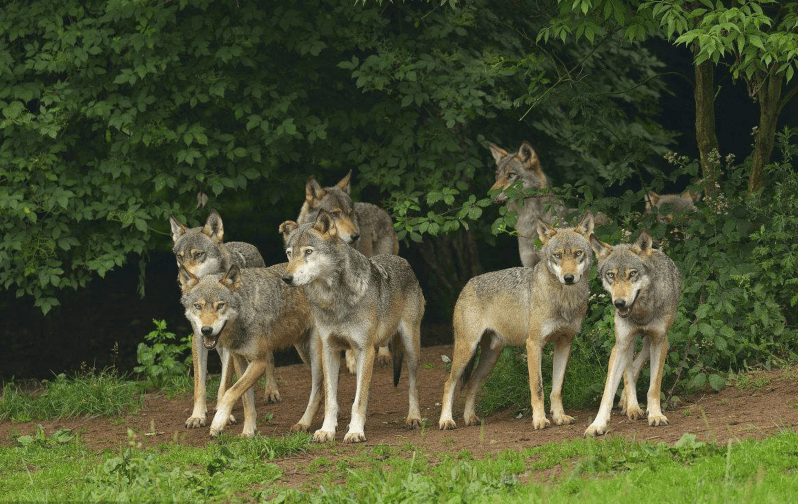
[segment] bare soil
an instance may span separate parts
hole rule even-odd
[[[566,411],[577,419],[575,424],[532,431],[530,415],[517,418],[512,411],[496,412],[486,417],[484,427],[462,427],[449,431],[441,431],[437,428],[443,385],[447,375],[441,355],[451,355],[452,345],[423,347],[419,390],[422,415],[427,421],[425,429],[411,431],[403,428],[407,410],[407,380],[404,371],[398,387],[394,388],[390,367],[376,365],[371,385],[366,430],[366,448],[381,445],[399,447],[415,446],[431,457],[468,450],[477,458],[501,451],[535,446],[580,437],[596,415],[597,409]],[[798,366],[791,369],[757,373],[746,388],[730,386],[719,393],[708,393],[683,400],[681,405],[666,412],[670,423],[661,427],[649,427],[646,420],[630,421],[617,410],[613,411],[610,436],[622,436],[633,440],[674,443],[686,433],[695,434],[699,440],[724,444],[731,438],[760,438],[798,426]],[[205,428],[187,430],[184,425],[192,407],[190,393],[171,399],[158,393],[145,395],[143,408],[137,413],[120,418],[84,418],[32,422],[16,424],[7,421],[0,424],[0,444],[11,444],[17,435],[30,433],[40,423],[48,434],[64,427],[78,433],[90,448],[117,450],[126,443],[128,427],[134,429],[145,446],[171,442],[200,447],[213,443],[208,432],[212,411]],[[284,436],[303,413],[309,390],[309,371],[303,364],[277,367],[282,402],[267,405],[261,392],[255,396],[259,421],[272,414],[271,420],[259,423],[259,434],[269,436]],[[323,456],[330,460],[362,454],[362,445],[342,444],[354,395],[354,377],[342,371],[339,386],[339,403],[341,412],[336,443],[307,453],[275,461],[284,471],[283,484],[301,487],[311,476],[304,470],[313,459]],[[455,405],[455,420],[462,426],[462,393],[457,393]],[[227,427],[234,435],[242,430],[240,424]],[[232,412],[240,420],[244,416],[240,406]],[[312,429],[321,427],[321,410]]]

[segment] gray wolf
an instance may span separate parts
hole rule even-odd
[[[169,218],[173,242],[173,250],[178,266],[197,278],[225,272],[234,264],[242,268],[265,266],[264,260],[255,246],[244,242],[223,242],[224,234],[223,220],[216,210],[211,210],[203,227],[188,228],[171,214]],[[197,428],[205,425],[207,410],[206,398],[207,362],[208,350],[199,342],[199,337],[194,337],[192,344],[192,354],[194,374],[194,404],[192,413],[186,421],[186,428]],[[217,348],[222,364],[222,378],[218,392],[217,400],[223,396],[225,391],[232,383],[232,370],[229,366],[230,358],[225,348]],[[276,402],[280,400],[279,390],[274,375],[274,363],[273,356],[269,356],[267,360],[269,367],[266,373],[266,397],[268,402]]]
[[[279,226],[286,243],[286,251],[289,262],[282,279],[288,284],[303,287],[312,307],[313,318],[321,340],[325,390],[325,413],[322,427],[313,434],[313,441],[320,442],[334,440],[338,417],[337,389],[341,349],[353,349],[356,365],[356,390],[348,432],[344,437],[343,442],[365,442],[364,428],[370,384],[376,348],[391,343],[395,386],[399,381],[403,357],[407,356],[409,380],[409,411],[405,422],[408,429],[421,427],[417,380],[420,350],[420,325],[424,310],[425,300],[417,279],[407,261],[397,255],[383,254],[368,258],[340,238],[334,217],[322,209],[314,222],[299,225],[289,220]]]
[[[350,185],[352,170],[334,186],[322,188],[312,175],[305,185],[305,200],[297,219],[297,224],[313,223],[322,209],[330,213],[334,219],[340,238],[367,257],[382,254],[398,254],[399,245],[391,217],[381,208],[373,204],[362,202],[353,202],[350,196]],[[378,352],[377,359],[379,363],[388,364],[392,360],[388,347],[381,347]],[[350,372],[354,374],[354,363],[351,352],[347,352],[347,366]]]
[[[648,422],[650,426],[668,425],[667,417],[661,411],[660,396],[664,365],[668,349],[667,334],[676,316],[678,303],[682,287],[681,273],[673,261],[663,252],[652,247],[652,238],[644,228],[634,243],[611,246],[592,236],[591,246],[598,260],[598,274],[605,289],[610,293],[614,307],[615,343],[610,356],[607,378],[599,410],[595,419],[585,432],[585,436],[597,436],[607,432],[614,397],[622,375],[625,382],[620,406],[629,419],[635,420],[645,416],[637,401],[636,380],[643,365],[650,358],[651,376],[647,399]],[[638,335],[643,337],[643,348],[633,361],[634,343]]]
[[[508,209],[517,212],[517,225],[519,252],[523,266],[534,267],[539,259],[535,244],[537,236],[537,220],[541,219],[548,224],[554,224],[557,217],[563,222],[569,211],[549,194],[525,198],[521,208],[515,203],[509,203]],[[503,190],[520,180],[524,189],[542,189],[550,187],[542,168],[539,158],[530,144],[524,140],[517,152],[511,153],[492,143],[488,145],[496,163],[495,182],[490,190]],[[508,202],[508,197],[504,192],[500,192],[493,199],[494,204],[504,204]],[[550,211],[545,211],[546,205],[550,205]]]
[[[454,347],[450,374],[444,386],[439,429],[455,429],[456,424],[452,416],[453,399],[459,380],[466,380],[464,422],[466,426],[478,424],[479,420],[475,413],[475,401],[481,383],[494,366],[505,345],[526,346],[533,415],[533,429],[542,429],[551,424],[545,415],[541,365],[543,348],[549,341],[554,344],[551,402],[552,419],[557,426],[573,423],[575,419],[565,414],[562,403],[562,386],[574,336],[579,331],[587,309],[590,288],[588,278],[593,260],[589,240],[594,228],[593,215],[588,210],[575,228],[555,228],[540,219],[537,224],[537,232],[541,240],[540,260],[534,268],[517,267],[486,273],[472,278],[462,290],[455,306],[453,315]],[[473,365],[478,345],[481,349],[478,363],[469,379],[468,374]]]
[[[244,422],[242,436],[251,437],[256,433],[256,413],[252,390],[257,381],[269,368],[269,360],[275,350],[295,346],[303,360],[311,366],[312,384],[308,406],[300,421],[292,427],[292,431],[307,431],[321,403],[321,373],[318,338],[314,334],[309,304],[301,289],[289,288],[282,280],[280,268],[255,268],[241,269],[235,263],[224,273],[207,275],[200,279],[181,266],[179,276],[183,295],[181,299],[187,319],[191,322],[196,339],[200,340],[205,349],[224,348],[231,354],[239,379],[218,398],[216,412],[210,427],[210,436],[217,436],[227,424],[233,406],[239,398],[244,397]]]
[[[694,204],[701,196],[700,192],[693,193],[688,188],[683,194],[670,194],[660,195],[653,191],[649,191],[645,198],[646,207],[644,213],[649,214],[654,213],[652,207],[657,207],[658,211],[657,220],[660,222],[672,222],[676,214],[684,214],[698,211]]]

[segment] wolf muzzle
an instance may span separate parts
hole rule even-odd
[[[213,327],[209,326],[202,326],[201,331],[203,338],[203,345],[207,350],[211,350],[215,348],[218,343],[219,336],[224,329],[226,325],[226,320],[224,324],[216,335],[213,335]]]
[[[289,285],[293,285],[293,275],[287,273],[282,276],[282,280],[285,281],[283,282]]]
[[[619,316],[623,318],[627,318],[630,314],[634,303],[634,298],[631,303],[627,303],[626,299],[613,299],[613,304]]]

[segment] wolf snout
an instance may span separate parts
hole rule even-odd
[[[293,284],[293,275],[289,274],[284,274],[282,277],[282,279],[286,284],[291,285]]]
[[[359,239],[360,235],[358,233],[354,233],[350,235],[351,244],[352,243],[353,243]]]
[[[204,336],[208,336],[212,334],[213,332],[213,328],[210,326],[204,326],[201,328],[201,332]]]
[[[572,274],[567,274],[563,276],[564,283],[568,285],[570,285],[574,283],[574,275]]]
[[[614,306],[619,309],[623,309],[626,305],[626,301],[623,299],[614,299],[613,302]]]

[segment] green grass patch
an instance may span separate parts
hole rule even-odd
[[[142,402],[139,392],[140,386],[120,376],[112,369],[106,369],[98,372],[94,370],[69,376],[62,374],[57,375],[54,380],[42,382],[42,388],[29,393],[23,392],[12,381],[4,385],[0,401],[0,421],[5,420],[20,422],[58,418],[69,418],[85,415],[96,415],[108,417],[116,416],[126,412],[136,412],[140,409]]]

